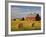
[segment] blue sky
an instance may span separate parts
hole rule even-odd
[[[37,12],[40,16],[41,14],[41,7],[35,6],[13,6],[12,4],[11,9],[11,18],[21,18],[28,15],[32,13],[36,13],[37,15]]]

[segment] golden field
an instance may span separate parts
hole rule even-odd
[[[21,19],[16,19],[16,21],[12,20],[11,21],[11,31],[21,31],[32,30],[40,30],[41,28],[41,21],[34,21],[25,19],[24,21],[19,20]],[[19,25],[19,24],[21,24],[20,28]]]

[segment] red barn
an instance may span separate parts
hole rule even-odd
[[[33,20],[35,20],[35,16],[29,16],[27,17],[25,18],[27,19],[35,21]]]

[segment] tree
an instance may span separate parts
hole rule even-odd
[[[16,21],[16,19],[12,19],[15,21]]]
[[[37,14],[35,19],[36,21],[40,21],[41,19],[39,15],[40,14]]]
[[[23,21],[24,21],[24,18],[20,19]]]

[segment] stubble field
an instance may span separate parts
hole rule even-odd
[[[11,31],[23,31],[34,30],[40,30],[41,28],[41,21],[37,21],[27,20],[27,19],[23,21],[22,21],[18,19],[15,20],[17,21],[12,20],[11,23]]]

